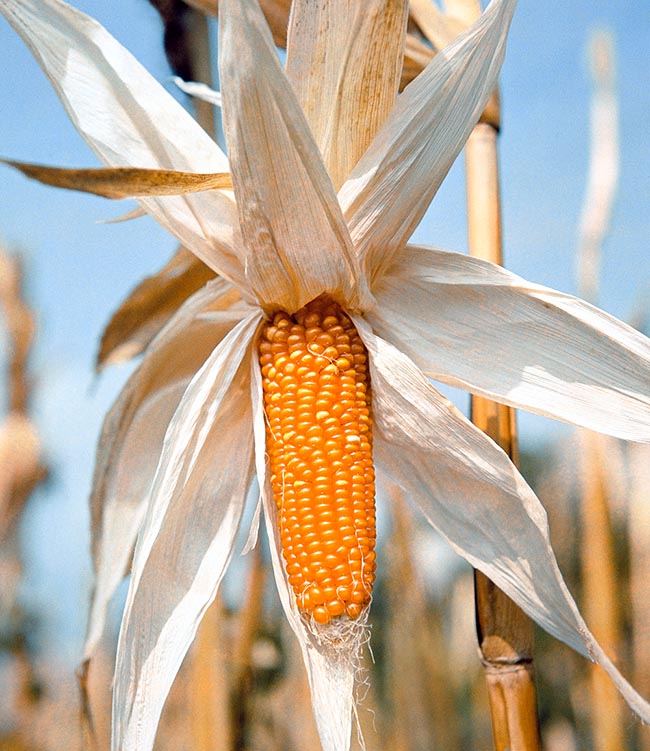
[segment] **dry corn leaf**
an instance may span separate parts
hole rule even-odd
[[[232,189],[230,173],[211,173],[201,174],[168,170],[131,168],[130,167],[116,168],[68,169],[2,159],[1,162],[17,169],[30,178],[51,186],[90,193],[112,199],[160,196],[174,196],[211,190]]]
[[[416,77],[434,56],[434,52],[424,44],[413,34],[407,34],[405,48],[400,90]],[[271,30],[274,42],[279,48],[287,48],[287,30],[291,0],[261,0],[260,4],[267,21]],[[188,5],[208,15],[216,16],[218,11],[218,0],[187,0]]]
[[[102,336],[96,366],[99,371],[107,365],[123,362],[141,353],[186,299],[214,276],[214,272],[189,251],[180,248],[170,261],[157,273],[148,277],[136,287],[111,318]]]
[[[362,6],[348,0],[319,5],[317,9],[307,0],[298,0],[293,4],[288,35],[286,71],[318,145],[335,189],[339,188],[364,152],[392,109],[399,88],[407,14],[406,4],[400,0],[370,0]]]

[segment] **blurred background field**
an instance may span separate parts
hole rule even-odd
[[[74,749],[83,747],[74,670],[79,658],[91,585],[87,502],[97,433],[104,415],[133,366],[121,365],[94,376],[93,366],[101,332],[114,309],[140,279],[160,267],[174,251],[174,241],[147,218],[116,224],[98,223],[125,213],[129,206],[46,188],[5,169],[2,174],[0,230],[9,258],[20,256],[20,271],[7,259],[0,268],[2,430],[0,434],[0,538],[2,542],[0,652],[0,749]],[[650,14],[645,2],[552,2],[522,3],[515,17],[501,83],[504,125],[501,146],[506,265],[532,281],[574,293],[577,231],[588,169],[590,85],[585,51],[590,28],[603,24],[616,40],[620,139],[620,176],[611,229],[604,245],[599,305],[649,331],[650,143],[646,132],[650,107]],[[380,492],[379,579],[371,614],[373,662],[369,653],[360,718],[369,749],[488,749],[490,732],[485,690],[475,642],[471,571],[400,502],[389,515],[386,489]],[[546,506],[559,563],[589,622],[612,623],[610,650],[644,696],[650,696],[650,628],[648,564],[650,553],[650,451],[646,448],[578,437],[572,430],[539,418],[519,415],[524,473]],[[260,553],[240,559],[173,691],[159,735],[159,749],[318,749],[303,670]],[[5,74],[0,80],[4,115],[0,129],[0,155],[63,166],[96,166],[92,156],[69,123],[43,75],[8,25],[0,20],[0,46]],[[589,667],[569,650],[538,631],[536,662],[545,747],[551,751],[597,748]],[[79,0],[76,5],[104,23],[162,82],[171,76],[162,50],[160,17],[144,0]],[[458,250],[466,249],[464,177],[460,159],[416,234],[418,240]],[[103,653],[91,675],[97,737],[106,749],[112,660],[120,607],[117,601]],[[628,710],[608,702],[622,729],[620,749],[650,749],[650,730],[641,731]],[[33,456],[24,485],[7,489],[7,477],[20,469],[2,441],[11,428],[27,448],[19,456]],[[608,586],[602,574],[588,575],[595,548],[613,572],[613,614],[592,609],[612,595],[590,594],[589,586]],[[16,351],[29,346],[29,364],[20,374],[29,399],[16,398]],[[466,410],[467,397],[454,393],[453,398]],[[38,485],[23,511],[29,485]],[[587,513],[584,496],[596,499]],[[30,415],[16,426],[16,413]]]

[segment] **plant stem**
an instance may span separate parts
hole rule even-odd
[[[224,639],[224,608],[219,596],[206,613],[199,629],[191,657],[190,712],[190,722],[193,751],[216,751],[221,748],[225,751],[233,748],[233,734],[229,708],[230,686],[227,668],[227,655],[229,651]]]
[[[581,506],[582,528],[581,561],[584,611],[587,621],[593,624],[593,634],[610,655],[615,656],[620,643],[618,611],[621,595],[616,573],[613,534],[603,467],[606,460],[602,437],[588,431],[580,431],[578,435],[582,470]],[[621,751],[626,747],[623,720],[623,705],[616,689],[600,666],[590,665],[590,706],[592,741],[595,751]]]
[[[245,598],[239,610],[237,635],[232,646],[232,665],[231,720],[235,735],[233,747],[236,751],[246,749],[251,720],[251,695],[255,692],[252,683],[252,655],[262,610],[265,574],[260,545],[257,545],[249,555],[250,561],[250,569]]]
[[[533,624],[516,605],[485,576],[475,571],[475,600],[478,640],[484,666],[489,695],[495,751],[541,751],[533,665]],[[502,264],[500,208],[497,143],[498,125],[493,116],[476,126],[466,145],[469,244],[471,255]],[[479,397],[472,397],[472,421],[502,447],[517,464],[518,454],[514,410]]]

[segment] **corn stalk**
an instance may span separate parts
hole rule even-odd
[[[533,624],[523,612],[484,575],[475,571],[475,600],[478,638],[488,689],[495,751],[539,751],[541,747],[533,663],[534,637]],[[468,226],[470,254],[498,264],[502,264],[500,202],[497,143],[499,128],[498,108],[493,97],[492,113],[476,126],[466,146]],[[514,410],[479,397],[472,396],[472,421],[504,449],[516,464],[519,459]]]
[[[591,144],[589,172],[579,231],[577,261],[579,295],[594,303],[598,295],[600,258],[603,241],[609,228],[619,171],[617,109],[613,57],[613,41],[607,32],[592,35],[589,51],[593,88],[591,111]],[[582,539],[581,554],[584,614],[594,634],[608,652],[615,655],[620,642],[620,629],[618,614],[620,595],[616,574],[612,525],[610,518],[606,478],[603,469],[607,461],[604,437],[585,431],[579,431],[578,438],[580,447],[582,476],[581,491]],[[591,665],[589,688],[593,748],[597,751],[621,751],[626,747],[623,720],[623,706],[617,691],[599,667]]]

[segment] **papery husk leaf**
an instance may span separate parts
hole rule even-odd
[[[128,168],[99,168],[84,169],[55,167],[4,159],[0,159],[1,163],[14,167],[28,177],[49,186],[89,193],[111,199],[119,199],[152,196],[172,196],[211,190],[232,189],[230,173],[200,174],[163,170]]]
[[[48,77],[74,125],[91,148],[107,167],[163,170],[202,174],[226,173],[229,169],[227,157],[191,116],[144,68],[139,62],[96,21],[59,0],[0,0],[0,11],[21,36]],[[227,191],[211,190],[199,193],[137,198],[139,205],[217,272],[233,280],[242,280],[241,243],[236,208]]]
[[[372,403],[375,426],[376,461],[379,468],[408,493],[427,519],[472,566],[480,570],[545,630],[604,668],[632,710],[646,722],[650,721],[650,705],[632,688],[605,654],[587,628],[563,579],[551,547],[546,514],[541,504],[505,453],[481,431],[470,423],[449,401],[436,391],[424,375],[407,356],[373,334],[363,319],[355,319],[355,324],[368,350],[373,391]]]
[[[374,289],[379,303],[367,316],[375,331],[407,354],[428,376],[493,400],[624,439],[650,442],[650,340],[630,327],[582,300],[526,281],[500,267],[483,260],[432,248],[408,246],[396,257],[394,266]]]
[[[400,87],[402,89],[419,74],[432,58],[434,53],[413,34],[409,33],[406,37],[406,43]],[[287,45],[287,27],[291,0],[261,0],[260,5],[270,28],[275,45],[284,49]],[[188,5],[206,14],[216,16],[218,11],[218,0],[187,0]]]
[[[444,178],[482,113],[495,87],[505,52],[506,37],[517,0],[493,0],[477,22],[436,55],[424,71],[403,91],[386,122],[339,192],[339,199],[362,263],[372,277],[381,273],[395,252],[402,248],[423,216]]]
[[[114,690],[112,748],[116,751],[151,751],[158,723],[170,687],[207,608],[213,601],[232,554],[253,472],[253,439],[249,378],[252,341],[262,316],[257,311],[241,321],[219,345],[190,384],[170,424],[133,561],[132,576],[119,638]]]
[[[265,308],[281,308],[291,313],[326,292],[355,306],[369,295],[338,202],[305,118],[281,66],[268,28],[256,0],[220,0],[220,71],[223,99],[223,118],[242,233],[247,252],[246,273],[248,282]]]
[[[206,283],[214,278],[214,272],[186,249],[180,248],[166,265],[157,273],[144,279],[131,293],[113,315],[102,335],[96,366],[99,371],[105,366],[119,363],[130,359],[141,353],[169,320],[183,302]],[[234,287],[229,294],[233,303],[240,298]]]
[[[105,420],[100,438],[90,501],[91,517],[92,551],[96,578],[84,652],[84,660],[91,657],[103,632],[107,607],[117,587],[127,572],[168,425],[191,379],[209,356],[214,348],[247,313],[243,309],[230,310],[229,296],[232,288],[224,280],[217,280],[188,300],[152,343],[144,360],[128,381]],[[213,311],[209,319],[201,315],[208,310]]]
[[[400,83],[407,16],[407,4],[402,0],[369,0],[362,5],[352,0],[341,0],[315,5],[308,0],[299,0],[292,5],[288,35],[286,71],[318,145],[335,189],[340,187],[383,123],[394,104]]]

